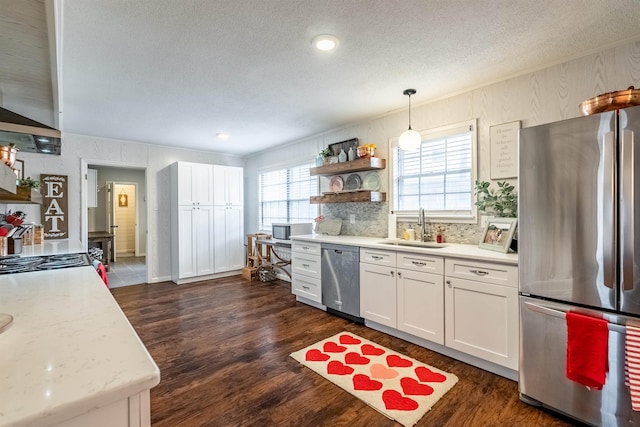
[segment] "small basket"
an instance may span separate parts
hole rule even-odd
[[[272,266],[263,266],[258,269],[258,279],[263,282],[267,282],[272,281],[277,279],[277,274],[275,270]]]

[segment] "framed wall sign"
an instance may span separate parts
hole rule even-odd
[[[68,239],[68,225],[67,221],[68,203],[68,176],[64,175],[49,175],[41,174],[40,179],[42,186],[42,190],[43,200],[41,209],[41,213],[43,228],[43,235],[44,239]]]
[[[516,121],[490,127],[490,175],[492,179],[517,178],[518,154],[517,148],[518,142],[518,136],[521,125],[521,121]]]

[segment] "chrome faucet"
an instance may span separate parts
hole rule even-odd
[[[426,226],[427,222],[425,214],[424,208],[419,208],[419,211],[417,225],[421,227],[421,241],[423,242],[427,242],[430,236],[427,232]]]

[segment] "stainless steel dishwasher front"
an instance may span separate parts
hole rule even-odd
[[[322,243],[321,248],[322,304],[327,307],[327,312],[338,315],[359,323],[365,323],[360,316],[360,295],[359,264],[359,247],[353,246],[330,244]]]

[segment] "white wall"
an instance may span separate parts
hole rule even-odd
[[[81,224],[81,160],[83,159],[89,164],[99,161],[103,162],[128,163],[147,165],[147,191],[149,208],[147,250],[152,281],[170,280],[171,270],[170,250],[171,246],[170,233],[170,181],[169,165],[178,160],[243,167],[244,159],[222,154],[195,151],[117,140],[63,133],[62,154],[57,156],[27,153],[20,153],[19,158],[24,160],[26,175],[36,178],[41,173],[56,173],[68,175],[69,205],[69,238],[80,240]],[[29,215],[34,218],[39,218],[39,209],[36,205],[15,205],[14,210],[19,206],[23,208],[29,206]]]
[[[489,126],[520,120],[526,127],[580,116],[578,105],[583,101],[604,92],[624,89],[633,84],[640,87],[640,40],[633,42],[483,87],[425,104],[412,106],[412,128],[418,131],[478,118],[478,180],[490,180],[489,145]],[[375,143],[378,148],[378,157],[389,159],[388,140],[396,137],[408,127],[408,113],[404,110],[297,141],[247,157],[245,173],[245,231],[250,232],[258,228],[258,174],[265,166],[282,165],[282,159],[313,160],[318,152],[329,144],[352,138],[358,138],[361,145]],[[373,230],[386,230],[388,203],[384,203],[383,209],[375,208],[374,217],[365,218],[369,224],[375,224]],[[339,216],[354,208],[348,206],[328,205],[322,209]],[[382,191],[388,191],[389,167],[381,175],[383,182]],[[420,91],[421,82],[414,82],[410,85]],[[397,88],[400,95],[404,88]]]

